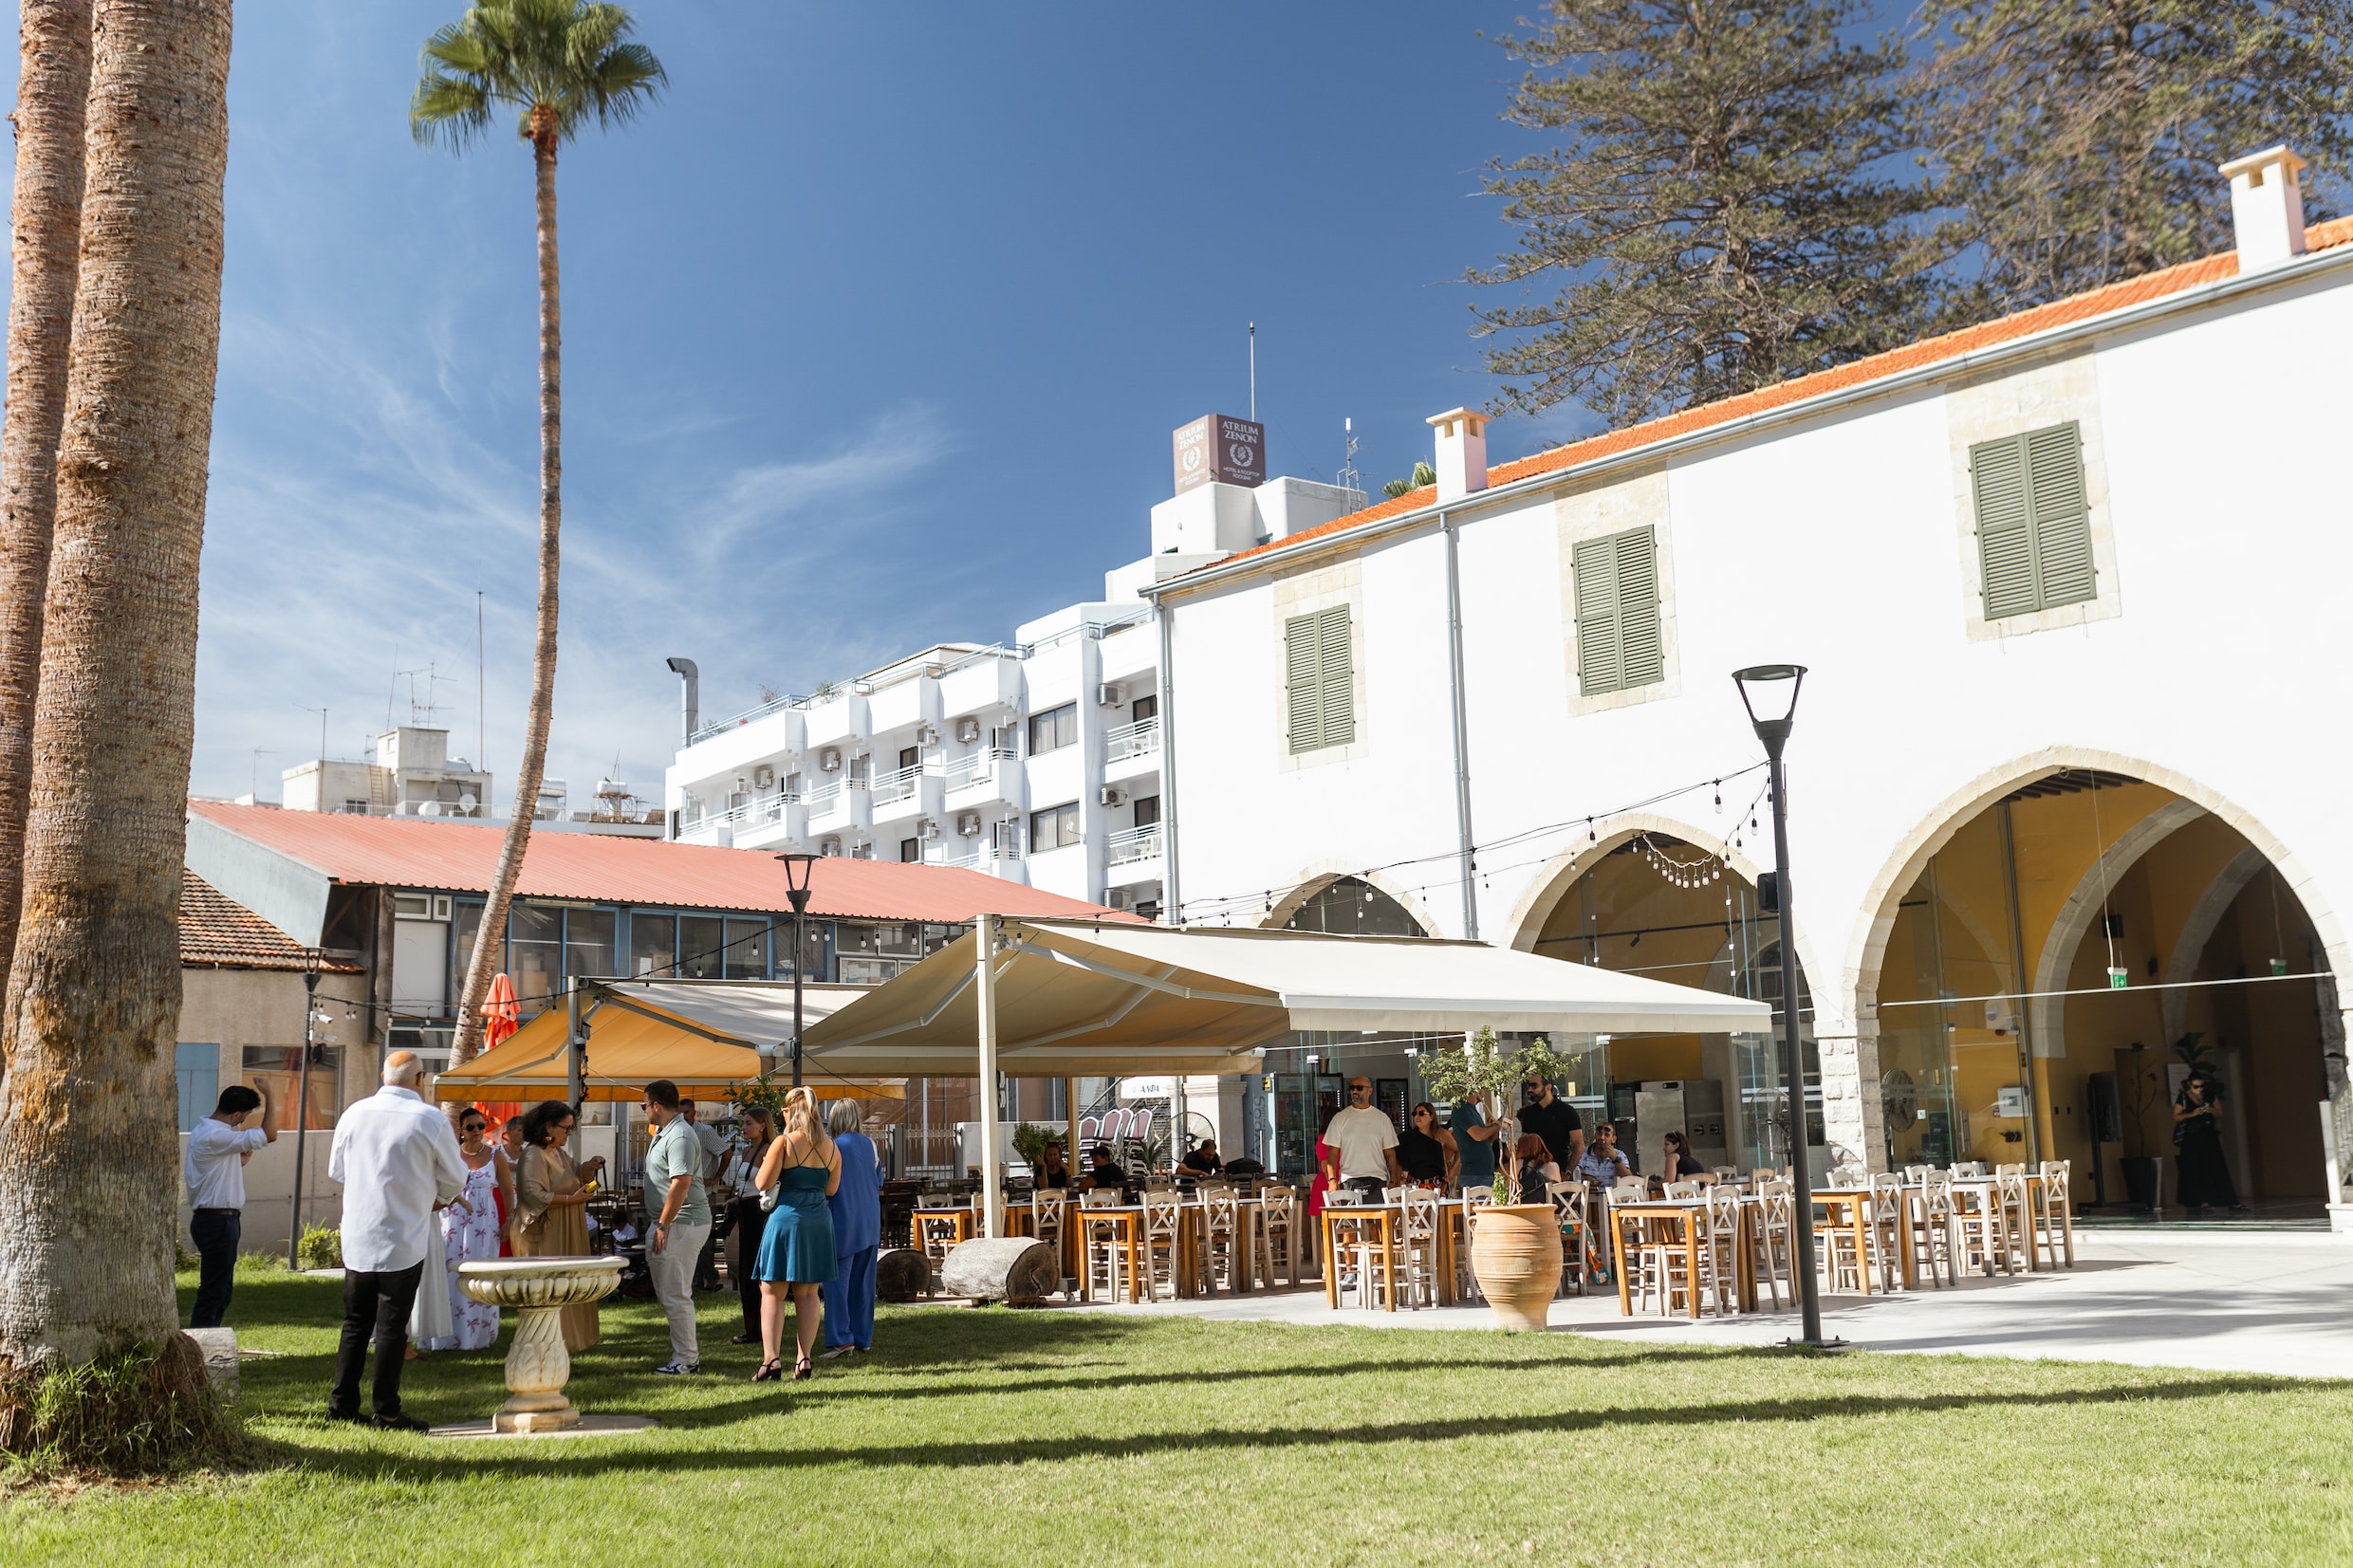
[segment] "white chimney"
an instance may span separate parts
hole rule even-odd
[[[1489,484],[1485,434],[1488,416],[1462,407],[1429,418],[1428,423],[1436,428],[1436,483],[1437,502],[1443,505],[1486,489]]]
[[[2224,164],[2217,171],[2230,180],[2239,271],[2242,275],[2280,264],[2306,252],[2305,223],[2299,174],[2306,162],[2283,144]]]

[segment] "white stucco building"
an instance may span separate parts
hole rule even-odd
[[[2191,1058],[2230,1083],[2230,1153],[2241,1195],[2279,1204],[2339,1199],[2333,1111],[2344,1109],[2344,1024],[2332,974],[2352,961],[2353,849],[2341,794],[2350,675],[2342,596],[2353,570],[2346,488],[2327,454],[2353,416],[2340,346],[2353,341],[2353,219],[2303,229],[2292,157],[2233,165],[2241,249],[1899,351],[1490,470],[1478,415],[1435,419],[1437,486],[1151,583],[1164,624],[1160,714],[1175,765],[1163,784],[1168,903],[1182,922],[1275,923],[1339,911],[1723,988],[1770,987],[1780,921],[1754,895],[1772,851],[1755,741],[1729,673],[1769,661],[1808,667],[1789,751],[1794,937],[1810,993],[1825,1153],[1848,1168],[1969,1159],[2072,1158],[2080,1202],[2171,1157],[2167,1104]],[[1640,1083],[1713,1084],[1723,1093],[1725,1163],[1779,1162],[1769,1042],[1567,1041],[1584,1061],[1572,1099],[1631,1117]],[[1295,1134],[1346,1070],[1387,1075],[1400,1098],[1420,1089],[1398,1043],[1336,1042],[1279,1055],[1278,1128]],[[1658,1158],[1658,1111],[1636,1132],[1642,1163]]]

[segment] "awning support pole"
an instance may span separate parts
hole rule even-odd
[[[983,1208],[982,1236],[998,1239],[1003,1233],[1001,1124],[998,1098],[998,1063],[994,966],[997,929],[995,915],[983,913],[975,917],[976,999]]]
[[[568,1075],[567,1079],[567,1098],[577,1114],[585,1098],[584,1038],[583,1028],[581,999],[578,977],[566,976]]]

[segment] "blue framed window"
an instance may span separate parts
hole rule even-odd
[[[216,1043],[176,1043],[175,1050],[175,1066],[178,1101],[178,1131],[185,1134],[193,1130],[196,1121],[211,1114],[219,1095],[220,1046]]]

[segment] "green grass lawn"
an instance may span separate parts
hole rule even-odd
[[[647,1375],[667,1341],[650,1302],[607,1307],[603,1343],[577,1359],[571,1393],[584,1409],[655,1416],[660,1429],[637,1437],[462,1443],[328,1424],[321,1418],[341,1299],[336,1284],[261,1270],[240,1281],[232,1318],[246,1344],[284,1355],[244,1363],[246,1420],[266,1449],[259,1469],[164,1488],[17,1493],[0,1516],[0,1559],[9,1563],[416,1563],[419,1568],[854,1561],[1049,1565],[1523,1561],[1596,1564],[2353,1562],[2353,1386],[2118,1367],[1878,1356],[1805,1360],[1778,1354],[1617,1345],[1602,1337],[1253,1325],[1000,1309],[884,1308],[876,1353],[799,1385],[750,1385],[751,1353],[724,1344],[735,1326],[732,1298],[704,1297],[705,1377],[679,1382]],[[501,1398],[498,1349],[412,1362],[405,1386],[411,1412],[439,1423],[486,1414]]]

